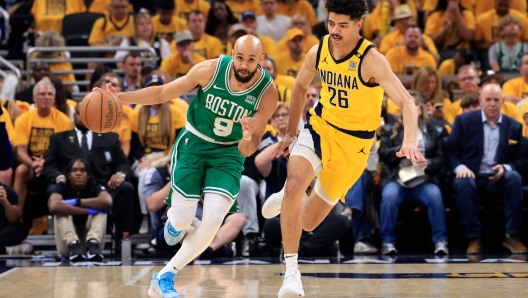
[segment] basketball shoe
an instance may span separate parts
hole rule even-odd
[[[178,231],[173,227],[168,219],[167,220],[164,227],[164,237],[166,242],[169,246],[173,246],[180,242],[183,237],[185,234],[185,230]]]
[[[285,298],[304,297],[305,295],[302,284],[300,271],[297,269],[293,270],[288,270],[286,271],[282,287],[281,288],[278,293],[278,298]]]
[[[174,279],[176,275],[171,272],[167,272],[158,279],[158,273],[153,274],[150,287],[148,291],[148,296],[152,298],[166,298],[183,297],[183,294],[176,291],[174,287]]]
[[[273,218],[277,216],[281,213],[281,209],[284,196],[284,187],[282,190],[269,196],[267,200],[265,202],[262,208],[262,214],[264,218],[268,219]]]

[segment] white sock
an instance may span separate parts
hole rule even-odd
[[[296,271],[298,267],[298,254],[284,254],[284,256],[286,264],[286,272],[291,271]]]

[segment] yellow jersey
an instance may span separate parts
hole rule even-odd
[[[337,60],[333,57],[331,52],[329,35],[326,35],[322,40],[319,46],[316,63],[316,67],[320,77],[322,86],[318,103],[314,109],[315,113],[333,126],[342,129],[356,131],[375,131],[380,125],[381,108],[384,92],[382,88],[377,84],[373,84],[363,80],[361,73],[362,61],[364,57],[374,46],[372,43],[361,37],[355,49],[342,59]]]

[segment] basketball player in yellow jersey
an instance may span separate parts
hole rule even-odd
[[[297,257],[301,230],[311,231],[317,227],[337,202],[357,180],[365,168],[375,132],[380,124],[381,107],[384,89],[403,111],[405,132],[402,148],[395,154],[399,157],[405,157],[413,162],[424,159],[416,147],[417,121],[417,113],[415,103],[392,70],[386,58],[376,50],[373,45],[359,34],[367,8],[366,0],[327,0],[325,7],[329,13],[328,22],[328,30],[330,34],[321,39],[321,43],[310,49],[294,83],[288,129],[287,133],[271,156],[278,157],[287,149],[290,156],[289,160],[286,187],[280,192],[269,197],[263,207],[262,214],[267,218],[278,215],[282,209],[281,226],[286,265],[285,279],[278,294],[279,298],[304,296],[304,293],[297,264]],[[316,74],[320,74],[322,87],[319,100],[311,111],[304,129],[296,138],[298,125],[309,85]],[[303,204],[305,192],[315,175],[318,178],[313,191]]]

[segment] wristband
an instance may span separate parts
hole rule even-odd
[[[251,136],[247,139],[243,137],[243,140],[250,141],[252,138],[252,136]]]

